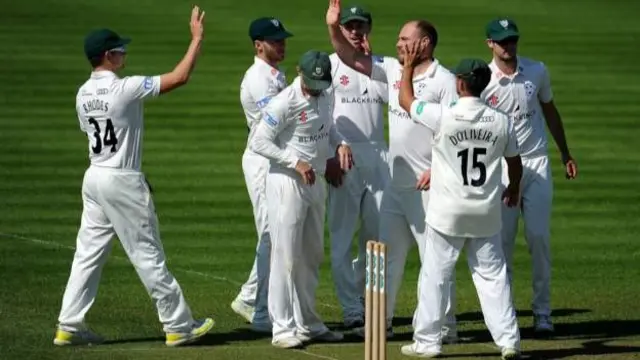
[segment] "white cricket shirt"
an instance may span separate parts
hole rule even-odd
[[[326,160],[334,156],[337,146],[346,142],[334,125],[332,117],[334,99],[330,90],[323,92],[319,97],[308,97],[301,92],[301,78],[297,77],[290,85],[272,99],[263,111],[265,115],[256,127],[255,133],[250,142],[250,148],[255,152],[270,159],[271,168],[290,169],[292,174],[296,174],[294,170],[298,160],[302,160],[310,164],[318,176],[324,175]]]
[[[91,164],[104,167],[127,169],[141,171],[143,134],[143,101],[148,98],[158,96],[160,91],[160,76],[132,76],[121,78],[111,71],[93,71],[89,79],[79,88],[76,99],[76,109],[80,127],[87,135],[89,142],[89,156]]]
[[[545,121],[540,102],[546,103],[552,101],[553,95],[550,83],[550,76],[544,64],[524,57],[518,57],[517,73],[509,76],[502,73],[493,61],[489,65],[493,73],[489,84],[481,96],[488,105],[503,111],[510,115],[513,119],[521,150],[521,154],[525,159],[547,154],[547,137],[545,129]]]
[[[373,80],[369,77],[360,73],[344,64],[335,53],[330,55],[332,67],[333,87],[335,102],[333,118],[338,130],[350,143],[385,142],[384,133],[384,105],[387,101],[387,84],[382,82]]]
[[[450,236],[475,238],[492,236],[500,232],[502,224],[501,215],[502,176],[501,161],[503,157],[513,157],[519,154],[517,137],[513,122],[507,114],[487,106],[480,98],[462,97],[451,107],[415,100],[411,108],[412,118],[433,130],[434,138],[430,196],[427,212],[427,223],[437,231]]]
[[[261,110],[269,103],[271,99],[286,87],[286,78],[284,73],[279,69],[273,67],[263,60],[254,56],[254,62],[245,73],[240,86],[240,99],[245,115],[249,132],[247,146],[253,134],[255,127],[259,122],[262,117]]]
[[[399,106],[399,91],[402,67],[396,58],[372,56],[373,65],[371,78],[388,84],[389,118],[389,153],[391,176],[391,185],[396,188],[414,190],[419,177],[431,167],[431,151],[433,134],[429,128],[422,126],[411,121],[410,115]],[[413,82],[414,94],[417,99],[448,105],[457,99],[454,75],[438,63],[438,59],[434,61],[425,72],[414,77]]]

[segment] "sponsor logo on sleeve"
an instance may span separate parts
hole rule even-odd
[[[263,109],[269,103],[272,98],[272,96],[267,96],[257,101],[256,104],[259,109]]]
[[[277,126],[279,122],[278,121],[277,119],[270,114],[268,113],[266,113],[264,117],[264,120],[268,125],[273,126]]]
[[[153,80],[151,77],[147,77],[144,79],[143,86],[145,90],[149,90],[153,88]]]
[[[421,115],[423,113],[426,102],[422,101],[418,103],[416,110],[417,115]]]

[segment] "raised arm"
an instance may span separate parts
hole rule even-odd
[[[203,25],[205,13],[203,10],[201,13],[199,6],[194,6],[191,15],[190,24],[192,39],[186,53],[183,58],[174,69],[173,71],[160,76],[160,94],[164,94],[180,87],[187,83],[194,68],[197,58],[199,54],[204,32]]]
[[[348,66],[361,73],[370,77],[372,76],[372,58],[370,54],[361,53],[351,46],[342,33],[340,26],[340,0],[329,0],[329,5],[326,16],[326,20],[332,45],[339,58]]]

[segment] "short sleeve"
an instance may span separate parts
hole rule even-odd
[[[376,55],[371,55],[371,61],[372,65],[371,78],[372,80],[379,81],[385,83],[389,82],[387,77],[388,69],[390,64],[393,59],[388,57],[384,57]]]
[[[144,100],[150,97],[155,97],[159,95],[161,82],[160,76],[130,76],[122,79],[122,91],[127,98],[131,100]]]
[[[443,85],[441,90],[440,103],[441,105],[449,107],[458,100],[458,96],[456,86],[456,82],[453,76],[450,81],[446,81]]]
[[[504,116],[508,122],[507,137],[507,144],[506,144],[504,156],[508,158],[517,156],[520,152],[516,133],[513,119],[505,115]]]
[[[254,100],[256,105],[259,110],[263,110],[269,103],[279,92],[278,88],[274,81],[270,81],[269,77],[258,77],[260,78],[249,79],[248,89],[251,96]]]
[[[418,100],[414,100],[411,106],[410,111],[411,118],[415,121],[422,124],[430,129],[436,134],[439,130],[442,116],[443,112],[443,106],[439,104]]]
[[[550,103],[553,99],[553,94],[550,79],[550,75],[546,66],[542,65],[542,69],[541,76],[540,86],[538,94],[538,99],[543,103]]]

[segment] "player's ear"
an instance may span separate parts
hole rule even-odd
[[[296,72],[300,75],[301,75],[301,71],[299,66],[296,66]]]
[[[494,43],[491,39],[487,39],[486,42],[487,46],[491,49],[493,50],[494,46]]]

